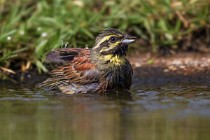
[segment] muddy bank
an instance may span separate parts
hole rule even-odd
[[[129,57],[129,59],[134,69],[134,84],[151,85],[149,84],[160,86],[158,85],[167,84],[193,84],[210,85],[210,56],[209,54],[197,53],[182,53],[170,56],[156,56],[152,55],[149,53],[145,54],[135,54]]]
[[[129,59],[134,69],[133,84],[134,87],[139,85],[146,86],[159,86],[167,84],[185,84],[206,85],[210,85],[210,55],[206,54],[198,53],[182,53],[170,56],[161,56],[153,55],[149,53],[144,53],[142,54],[133,54],[128,56],[128,60]],[[48,77],[48,74],[40,74],[35,70],[31,70],[25,73],[17,72],[17,74],[9,76],[11,80],[0,80],[0,84],[6,85],[10,85],[12,86],[21,84],[22,85],[32,87],[38,83],[42,81]]]

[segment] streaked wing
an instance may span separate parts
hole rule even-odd
[[[91,63],[89,56],[90,51],[87,49],[76,49],[70,48],[72,49],[67,48],[63,48],[49,53],[46,58],[46,60],[47,58],[49,63],[62,63],[63,65],[58,67],[55,69],[51,71],[51,78],[49,78],[41,84],[40,83],[39,87],[44,87],[52,89],[62,86],[67,86],[72,84],[83,85],[98,82],[99,78],[99,73],[97,69],[95,64]]]
[[[97,80],[97,74],[98,72],[95,67],[95,64],[93,64],[89,62],[79,63],[80,62],[75,62],[69,65],[61,66],[52,71],[51,72],[52,77],[54,77],[54,78],[62,81],[62,80],[69,84],[73,83],[76,84],[86,84],[91,83]]]

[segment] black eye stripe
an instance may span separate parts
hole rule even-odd
[[[106,40],[105,40],[98,45],[101,47],[109,47],[109,43],[114,43],[118,41],[123,39],[123,36],[114,36],[114,35],[110,37]],[[115,37],[116,41],[111,42],[110,39],[111,37]]]
[[[122,39],[124,37],[119,36],[121,37],[115,36],[111,36],[109,39],[109,41],[113,43],[117,42],[117,41]]]
[[[106,40],[100,44],[100,47],[108,47],[108,40]]]

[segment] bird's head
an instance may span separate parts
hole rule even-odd
[[[119,62],[119,60],[125,56],[128,48],[128,44],[129,44],[135,41],[136,37],[131,36],[126,34],[121,33],[120,31],[116,29],[111,28],[103,31],[97,36],[94,47],[93,46],[92,51],[96,53],[102,58],[105,60],[107,60]]]
[[[116,29],[111,28],[106,30],[105,30],[98,35],[95,42],[95,46],[92,48],[91,52],[91,56],[93,60],[96,60],[96,62],[103,63],[107,63],[114,67],[117,66],[119,66],[125,64],[126,62],[125,56],[128,49],[128,44],[129,44],[135,41],[136,37],[131,36],[126,34],[121,33],[120,31]]]

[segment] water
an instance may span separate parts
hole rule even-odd
[[[201,86],[167,85],[159,87],[142,87],[136,86],[131,89],[132,96],[102,96],[87,94],[89,95],[53,95],[49,93],[42,93],[31,88],[22,88],[19,86],[4,86],[6,85],[0,87],[0,140],[22,140],[26,139],[35,140],[35,139],[42,140],[61,140],[65,139],[72,140],[140,140],[185,140],[189,139],[198,140],[196,139],[208,140],[210,136],[210,87],[206,86]]]

